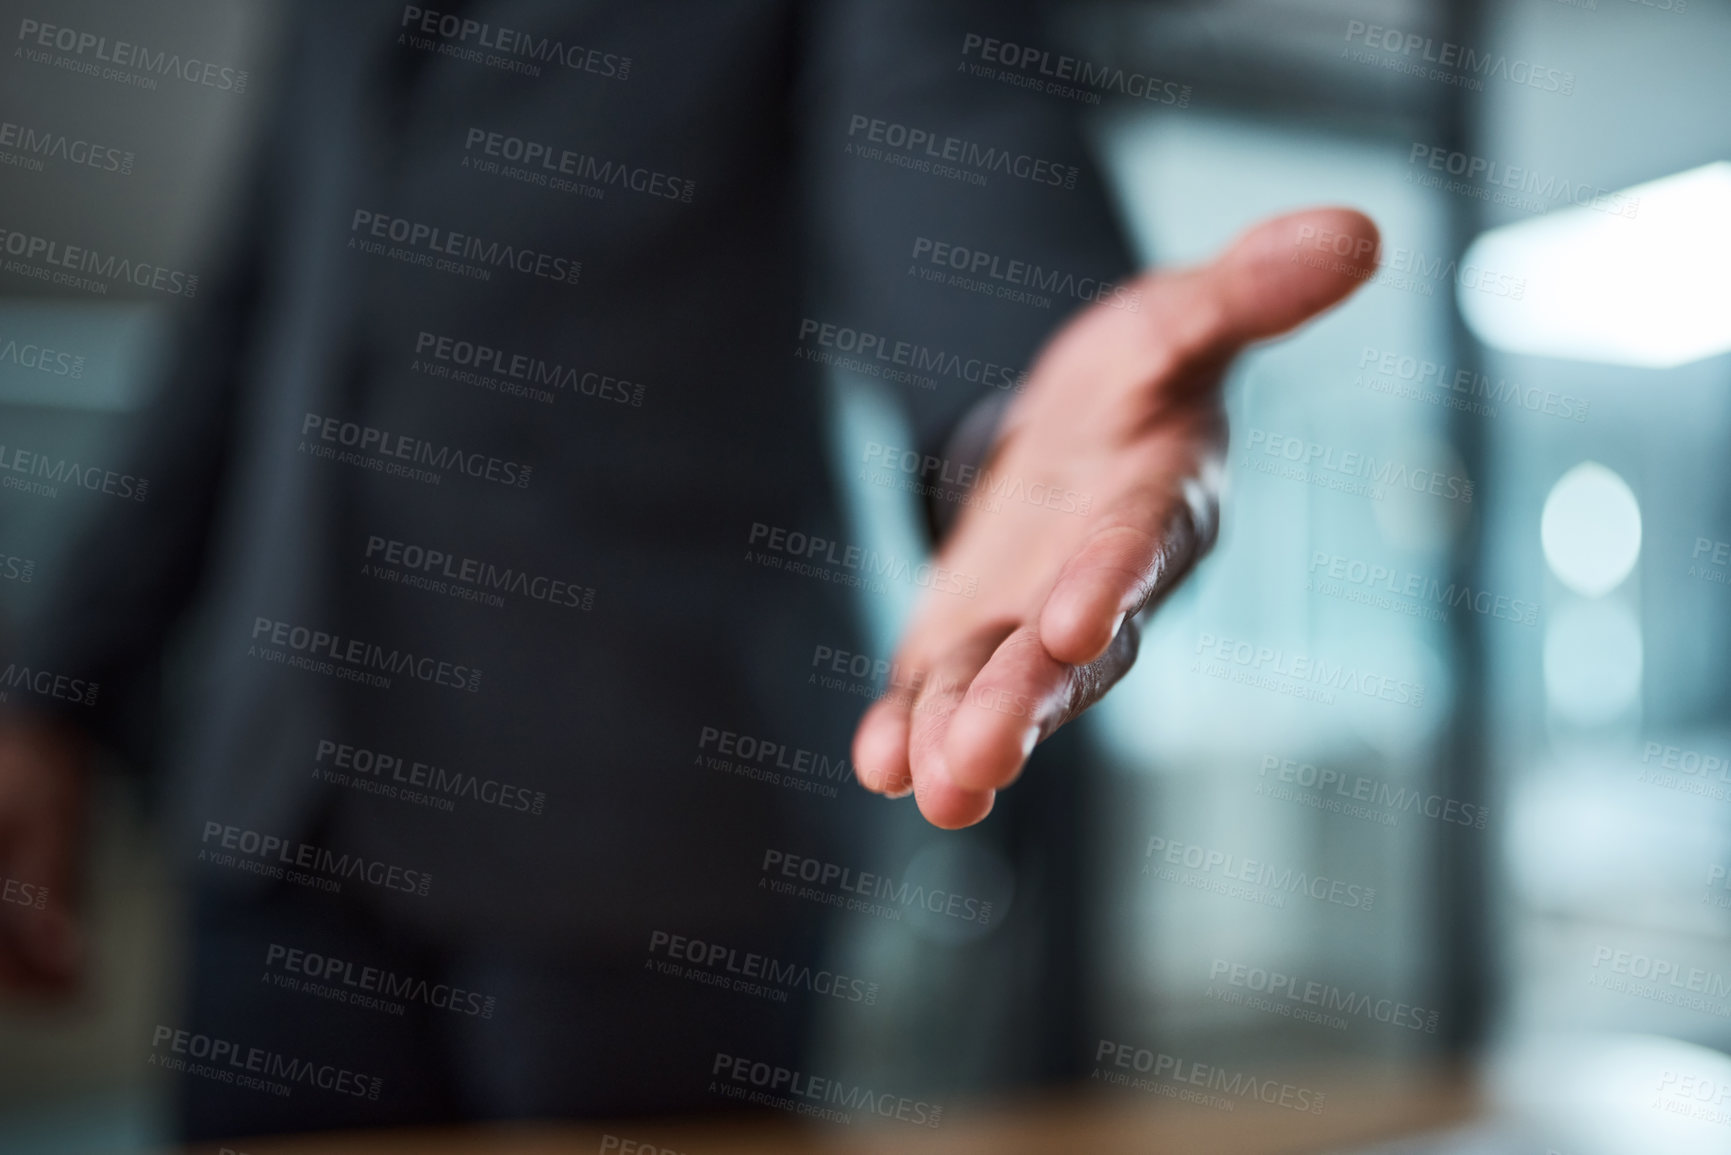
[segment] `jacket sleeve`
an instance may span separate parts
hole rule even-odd
[[[824,0],[811,8],[795,99],[806,181],[813,282],[799,343],[888,381],[903,397],[921,453],[942,453],[970,411],[963,441],[978,441],[1048,336],[1070,315],[1132,273],[1134,261],[1081,128],[1081,117],[1102,98],[1077,85],[1047,84],[1065,51],[1052,7],[1024,0],[931,3],[927,0]]]

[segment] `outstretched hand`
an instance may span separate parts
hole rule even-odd
[[[1245,233],[1214,262],[1194,269],[1143,274],[1127,288],[1140,291],[1136,309],[1099,302],[1057,332],[1032,369],[1026,389],[1008,410],[983,472],[1002,499],[969,501],[939,551],[939,565],[978,581],[973,598],[927,589],[898,648],[894,668],[906,674],[907,689],[885,695],[867,711],[854,737],[853,756],[862,785],[893,797],[912,791],[925,818],[941,828],[964,827],[987,816],[997,791],[1016,780],[1034,746],[1100,698],[1132,666],[1139,638],[1134,617],[1157,603],[1213,544],[1217,522],[1219,479],[1227,435],[1220,386],[1229,361],[1248,343],[1282,334],[1342,300],[1374,270],[1377,232],[1369,218],[1346,209],[1315,209],[1269,220]],[[1029,495],[1070,494],[1051,506]]]

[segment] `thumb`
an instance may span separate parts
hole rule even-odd
[[[1377,228],[1367,215],[1347,208],[1327,207],[1299,211],[1266,220],[1239,236],[1205,273],[1221,305],[1229,343],[1240,344],[1281,335],[1347,297],[1376,272],[1380,240]]]
[[[1329,207],[1299,211],[1263,221],[1239,236],[1215,260],[1180,271],[1151,270],[1132,283],[1143,308],[1133,311],[1098,304],[1058,334],[1036,367],[1035,377],[1043,377],[1049,362],[1063,367],[1055,375],[1071,387],[1112,381],[1132,389],[1151,387],[1212,395],[1220,379],[1214,371],[1249,343],[1284,334],[1347,297],[1376,271],[1380,234],[1371,219],[1355,210]],[[1066,395],[1056,403],[1073,407],[1075,397]]]

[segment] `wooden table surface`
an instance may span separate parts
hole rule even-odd
[[[1187,1155],[1298,1155],[1349,1151],[1357,1146],[1446,1127],[1473,1118],[1480,1108],[1469,1079],[1450,1071],[1411,1072],[1384,1068],[1317,1076],[1313,1069],[1293,1081],[1326,1093],[1321,1113],[1302,1112],[1246,1099],[1234,1100],[1230,1110],[1117,1088],[995,1106],[975,1105],[952,1108],[936,1130],[896,1122],[812,1123],[792,1119],[663,1123],[633,1120],[607,1125],[537,1124],[339,1133],[274,1139],[250,1138],[188,1148],[197,1155],[216,1155],[224,1149],[246,1155],[609,1155],[862,1155],[881,1152],[914,1155],[1110,1155],[1121,1152]]]

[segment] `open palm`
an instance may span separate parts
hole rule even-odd
[[[854,739],[854,760],[863,786],[894,797],[912,791],[925,818],[946,829],[973,824],[989,813],[997,790],[1014,782],[1034,746],[1101,697],[1131,666],[1137,649],[1136,615],[1154,605],[1205,554],[1216,534],[1220,465],[1227,434],[1220,387],[1227,365],[1246,344],[1283,333],[1345,298],[1374,269],[1375,225],[1346,209],[1317,209],[1276,218],[1245,232],[1220,258],[1202,268],[1144,274],[1128,287],[1140,291],[1137,309],[1098,303],[1058,331],[1035,364],[1025,391],[1007,411],[977,492],[940,548],[938,564],[977,583],[973,597],[927,590],[894,659],[910,689],[883,697],[866,712]]]

